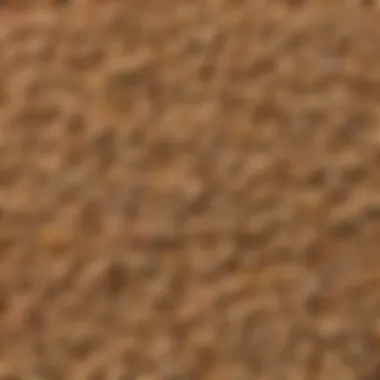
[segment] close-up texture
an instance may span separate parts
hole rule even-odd
[[[380,8],[377,1],[339,0],[1,0],[0,5],[0,380],[380,380]]]

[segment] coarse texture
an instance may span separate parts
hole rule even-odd
[[[0,10],[0,380],[378,380],[380,375],[380,10],[376,1],[300,0],[76,0],[2,0]]]

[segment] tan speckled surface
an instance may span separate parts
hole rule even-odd
[[[380,13],[375,1],[175,0],[81,0],[64,1],[12,0],[0,2],[0,380],[378,380],[380,373]]]

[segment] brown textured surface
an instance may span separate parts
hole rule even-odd
[[[8,0],[0,5],[0,380],[199,380],[319,380],[377,380],[380,375],[380,142],[380,14],[375,1],[175,0],[66,1]]]

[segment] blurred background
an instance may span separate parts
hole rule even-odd
[[[0,2],[0,380],[319,380],[374,380],[380,378],[380,108],[380,27],[377,1],[175,0],[78,0],[64,1],[12,0]]]

